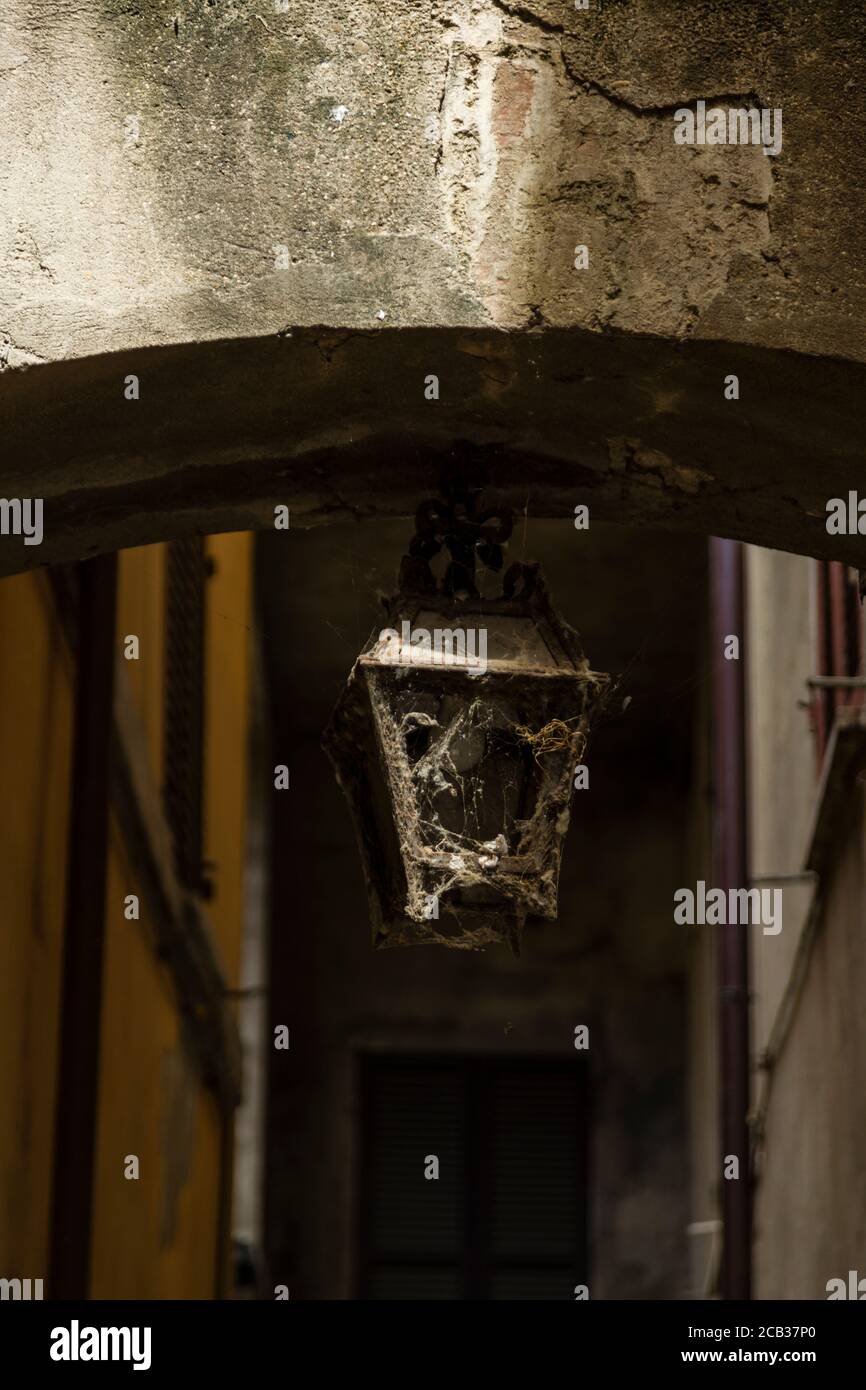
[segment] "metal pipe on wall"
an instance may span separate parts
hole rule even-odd
[[[713,693],[712,730],[713,809],[713,886],[725,890],[749,887],[746,784],[745,623],[743,547],[739,542],[711,537],[709,556]],[[719,996],[719,1051],[721,1104],[723,1253],[721,1295],[727,1300],[743,1300],[751,1297],[751,1182],[748,1116],[750,1104],[749,1034],[749,948],[747,923],[717,927],[717,973]],[[724,1177],[726,1159],[733,1154],[739,1159],[739,1177]],[[725,657],[727,637],[739,638],[739,659]]]
[[[109,785],[114,681],[117,556],[113,554],[80,563],[76,622],[76,678],[61,997],[48,1294],[51,1299],[87,1299],[89,1290],[100,1050],[109,818]]]

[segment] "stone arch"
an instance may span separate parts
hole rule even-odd
[[[436,483],[444,459],[471,455],[506,502],[535,516],[570,517],[581,502],[600,520],[726,536],[774,548],[833,558],[866,569],[866,535],[828,536],[825,504],[866,481],[859,445],[866,423],[864,368],[858,363],[706,341],[683,342],[564,329],[512,332],[478,328],[344,330],[305,328],[270,336],[155,347],[36,366],[7,373],[0,396],[0,429],[5,442],[3,495],[44,498],[44,542],[26,548],[16,536],[2,539],[0,573],[71,561],[112,550],[202,532],[269,528],[277,504],[290,506],[293,525],[408,515]],[[726,400],[723,381],[733,371],[740,377],[739,400]],[[439,400],[427,400],[424,382],[431,373],[439,377]],[[131,373],[139,378],[139,399],[127,400],[123,384]]]

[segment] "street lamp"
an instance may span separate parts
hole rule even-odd
[[[517,953],[525,919],[556,920],[560,859],[571,812],[576,765],[584,763],[592,714],[604,698],[611,678],[590,670],[576,634],[555,612],[537,565],[514,564],[504,572],[501,595],[482,598],[475,584],[475,561],[494,572],[503,568],[502,548],[511,532],[511,514],[503,509],[480,510],[479,491],[451,477],[443,486],[445,501],[423,502],[416,515],[416,534],[401,567],[399,594],[388,604],[388,624],[359,654],[323,741],[352,811],[363,858],[375,947],[431,943],[466,949],[507,941]],[[442,580],[436,580],[429,562],[444,550],[450,559]]]

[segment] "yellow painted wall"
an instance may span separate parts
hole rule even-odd
[[[0,581],[0,1277],[38,1278],[47,1276],[48,1240],[62,944],[64,916],[70,764],[72,741],[73,677],[72,666],[45,575],[33,572]]]
[[[252,536],[248,533],[232,533],[208,538],[208,554],[215,566],[207,587],[205,658],[206,665],[204,831],[205,857],[213,866],[209,871],[215,892],[206,909],[213,926],[223,967],[234,985],[239,976],[242,923],[248,780],[248,734],[250,718],[252,637]]]
[[[215,892],[207,907],[223,967],[232,982],[238,977],[243,909],[243,882],[247,794],[247,767],[252,645],[252,536],[247,533],[230,533],[206,538],[206,551],[214,570],[206,585],[204,781],[204,856]],[[167,546],[156,545],[120,552],[117,634],[120,652],[127,634],[139,636],[140,660],[122,663],[132,697],[146,735],[156,784],[161,790],[164,773],[165,598]]]
[[[116,823],[112,828],[108,877],[106,940],[97,1157],[97,1196],[94,1215],[91,1298],[211,1298],[214,1293],[220,1141],[220,1127],[215,1103],[201,1085],[181,1037],[171,978],[153,956],[147,902],[134,878]],[[139,894],[143,913],[139,922],[124,918],[123,899],[132,892]],[[125,1161],[132,1154],[139,1159],[139,1179],[124,1177]]]
[[[146,902],[127,859],[119,829],[114,824],[110,849],[97,1170],[98,1196],[94,1220],[93,1298],[210,1298],[215,1289],[222,1120],[212,1094],[201,1087],[193,1061],[181,1035],[171,979],[151,950],[154,931]],[[237,984],[243,912],[248,707],[250,698],[251,538],[243,534],[209,538],[207,548],[216,568],[206,587],[204,849],[215,891],[206,908],[228,983]],[[117,625],[118,651],[130,632],[139,637],[140,658],[122,665],[148,744],[155,781],[160,788],[163,774],[165,545],[121,552]],[[141,920],[127,921],[122,910],[125,897],[133,892],[141,899]],[[139,1179],[123,1176],[128,1155],[139,1158]]]
[[[131,695],[143,726],[147,742],[150,762],[156,784],[161,789],[164,773],[164,702],[166,577],[167,545],[158,544],[121,551],[119,555],[117,615],[118,648],[122,653],[124,636],[131,634],[138,636],[140,645],[140,659],[125,661],[123,666]]]
[[[29,573],[0,583],[0,1277],[46,1278],[72,741],[74,671],[47,577]],[[153,952],[153,924],[113,814],[107,880],[107,913],[91,1297],[208,1298],[215,1294],[222,1120],[214,1096],[202,1086],[182,1031],[172,980]],[[230,983],[236,985],[242,932],[251,636],[251,537],[231,534],[207,541],[217,568],[206,589],[205,857],[213,862],[214,897],[207,907],[221,961]],[[164,769],[165,588],[167,547],[161,545],[120,552],[118,582],[117,651],[129,633],[139,637],[140,660],[122,662],[124,683],[137,712],[156,789],[161,792]],[[123,899],[133,892],[141,899],[141,920],[126,920]],[[128,1154],[139,1158],[139,1180],[123,1176]]]

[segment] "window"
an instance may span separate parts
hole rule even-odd
[[[842,563],[833,561],[817,561],[818,676],[829,678],[862,678],[864,671],[864,624],[857,572]],[[815,728],[819,768],[823,760],[833,723],[838,711],[845,706],[857,706],[863,703],[864,690],[830,684],[815,690],[813,701],[813,723]]]
[[[204,602],[206,570],[205,546],[202,536],[171,543],[168,548],[166,602],[165,774],[164,805],[173,840],[175,871],[182,886],[192,893],[207,895],[208,887],[202,872],[203,837],[202,814],[204,703]]]
[[[575,1285],[587,1283],[586,1192],[586,1070],[583,1058],[563,1062],[368,1057],[362,1063],[362,1163],[360,1229],[359,1295],[362,1299],[573,1300]],[[438,1180],[425,1178],[425,1161],[434,1154],[440,1163]]]

